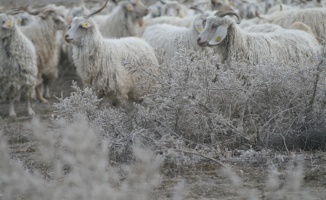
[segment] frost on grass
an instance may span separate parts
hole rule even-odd
[[[124,200],[128,199],[139,200],[153,199],[153,191],[160,185],[161,181],[160,169],[162,161],[161,157],[154,154],[151,151],[140,148],[133,148],[132,155],[132,159],[129,163],[117,165],[110,160],[109,147],[110,140],[100,138],[90,126],[83,116],[69,122],[62,122],[54,129],[49,129],[42,123],[35,118],[29,126],[33,131],[38,150],[35,156],[35,162],[40,164],[39,170],[36,168],[31,171],[25,169],[22,163],[9,157],[8,148],[4,140],[0,140],[0,199],[6,200],[13,199],[47,199],[51,200],[60,199],[67,199],[71,200],[76,199],[95,199],[99,200],[103,199]]]
[[[300,156],[293,156],[286,170],[282,171],[278,171],[277,167],[271,162],[270,167],[269,173],[267,178],[266,176],[266,182],[263,188],[259,190],[256,188],[251,188],[245,185],[240,177],[231,167],[223,168],[222,173],[225,177],[229,179],[232,190],[238,194],[238,196],[244,199],[257,200],[261,199],[278,200],[288,199],[299,200],[308,200],[317,199],[313,194],[303,187],[304,170],[303,169],[303,158]]]

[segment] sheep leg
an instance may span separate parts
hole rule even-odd
[[[36,89],[36,96],[38,100],[42,103],[48,103],[48,100],[43,97],[42,90],[42,84],[38,84],[40,85],[36,86],[35,91]]]
[[[35,113],[31,106],[30,98],[28,98],[27,101],[27,109],[28,115],[35,115]]]
[[[9,101],[9,117],[16,117],[16,113],[14,107],[14,103],[15,99],[14,98],[10,98]]]
[[[48,99],[50,98],[49,84],[48,83],[44,83],[43,87],[44,85],[44,97]]]

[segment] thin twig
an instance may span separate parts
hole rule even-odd
[[[316,78],[315,79],[313,88],[313,92],[312,97],[309,103],[309,110],[311,111],[313,107],[313,105],[315,101],[316,94],[318,82],[319,80],[320,74],[319,74],[321,66],[323,63],[323,59],[322,59],[317,66]]]
[[[199,153],[185,150],[173,149],[176,151],[186,153],[195,155],[205,158],[214,162],[225,168],[227,168],[227,166],[223,163],[215,159],[205,155],[203,155]]]

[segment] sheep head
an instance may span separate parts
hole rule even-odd
[[[177,2],[172,1],[166,2],[168,1],[163,1],[164,3],[162,10],[162,15],[171,16],[185,17],[184,16],[184,14],[182,12],[181,4]]]
[[[259,12],[259,7],[257,3],[248,3],[247,6],[247,16],[245,16],[249,19],[253,18],[255,17],[257,12]]]
[[[219,44],[224,41],[227,36],[229,27],[230,25],[235,24],[233,20],[229,18],[224,18],[224,16],[229,15],[233,15],[237,17],[238,19],[237,23],[240,23],[241,19],[239,15],[237,13],[230,11],[225,11],[223,12],[218,12],[214,15],[216,16],[211,16],[207,17],[205,27],[203,31],[199,34],[197,41],[198,45],[203,46],[214,46]]]
[[[231,6],[225,3],[221,0],[215,0],[213,1],[212,2],[212,10],[221,11],[234,11],[234,8]]]
[[[66,42],[72,44],[72,45],[81,46],[89,40],[90,38],[95,39],[100,39],[101,35],[95,22],[92,18],[88,19],[84,17],[74,17],[69,27],[68,26],[68,31],[66,32],[65,37]]]
[[[28,7],[24,10],[31,15],[35,15],[39,16],[42,20],[53,20],[54,24],[55,23],[57,31],[58,30],[65,30],[67,26],[67,22],[65,19],[62,8],[54,5],[50,5],[52,6],[43,7],[45,8],[30,10]]]
[[[90,17],[102,11],[106,6],[109,0],[107,0],[101,7],[92,12],[85,16],[78,16],[74,17],[65,35],[65,39],[67,43],[70,43],[74,45],[81,46],[84,42],[90,38],[86,36],[90,35],[97,35],[91,38],[101,38],[101,35],[96,24],[94,20]]]
[[[67,26],[67,22],[63,13],[58,12],[57,10],[49,9],[44,9],[39,15],[41,18],[45,20],[45,19],[50,18],[53,20],[56,25],[56,29],[59,30],[65,30]]]
[[[140,1],[142,0],[130,0],[128,1],[121,1],[119,4],[119,5],[124,13],[125,13],[125,20],[134,23],[138,23],[140,27],[141,26],[143,25],[143,17],[147,15],[149,12],[148,8]]]
[[[265,12],[266,12],[272,7],[275,5],[276,5],[277,1],[275,0],[266,0],[265,3]]]
[[[122,1],[118,4],[123,8],[124,8],[125,12],[131,15],[135,18],[141,18],[147,15],[149,12],[148,7],[143,4],[141,0],[131,0],[127,1]]]
[[[16,25],[14,18],[11,16],[6,15],[5,13],[1,13],[0,16],[0,21],[1,25],[0,32],[0,36],[1,38],[5,38],[11,35],[11,33],[13,29]]]

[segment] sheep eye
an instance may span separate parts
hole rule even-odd
[[[68,29],[71,29],[71,26],[69,26]]]
[[[219,26],[215,24],[214,25],[213,23],[212,28],[217,28]]]

